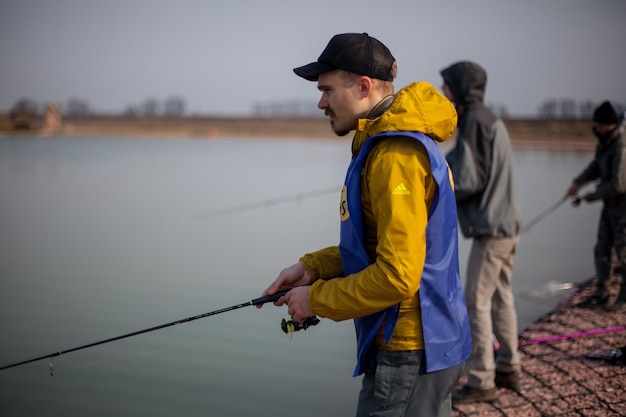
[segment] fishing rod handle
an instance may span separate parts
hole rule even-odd
[[[290,290],[291,289],[279,291],[273,295],[269,295],[255,299],[251,300],[250,304],[254,305],[258,305],[276,301],[281,297],[287,294]]]

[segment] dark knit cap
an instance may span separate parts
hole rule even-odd
[[[609,125],[619,123],[619,118],[616,112],[613,107],[609,101],[605,101],[594,111],[592,121],[597,123]]]

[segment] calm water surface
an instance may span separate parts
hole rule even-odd
[[[234,305],[256,298],[282,268],[292,264],[305,252],[338,243],[338,194],[349,159],[349,141],[227,141],[106,139],[100,138],[0,138],[0,366],[6,365]],[[48,359],[0,372],[0,409],[3,416],[271,416],[352,416],[361,379],[351,377],[354,364],[354,336],[351,322],[334,323],[325,319],[316,327],[289,337],[281,332],[280,323],[287,310],[269,305],[262,309],[248,307],[64,355],[54,358],[55,377],[50,377]],[[544,287],[547,281],[582,282],[593,275],[592,250],[600,205],[585,205],[576,209],[565,203],[522,236],[514,275],[521,330],[554,307],[555,302],[522,297]],[[527,222],[560,199],[572,179],[591,158],[591,153],[515,150],[515,161],[521,208]],[[460,240],[461,267],[465,267],[470,241]]]

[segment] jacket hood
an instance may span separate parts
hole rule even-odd
[[[479,65],[475,63],[467,61],[460,61],[440,71],[441,76],[450,89],[454,97],[455,104],[457,108],[464,108],[473,103],[481,103],[484,97],[487,79],[486,71]]]
[[[456,129],[457,119],[457,113],[451,102],[433,86],[429,83],[423,81],[410,84],[396,93],[390,106],[383,114],[374,119],[360,119],[355,137],[355,144],[357,149],[369,137],[382,132],[401,132],[406,131],[421,132],[437,141],[442,142],[450,138]]]
[[[608,132],[604,135],[601,135],[593,126],[591,129],[593,134],[598,140],[600,145],[602,146],[606,146],[616,138],[621,135],[622,131],[623,130],[618,127],[617,127]]]

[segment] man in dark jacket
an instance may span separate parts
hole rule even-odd
[[[605,101],[594,111],[592,131],[598,140],[594,158],[581,174],[576,177],[566,193],[566,197],[576,196],[580,188],[591,181],[599,181],[594,191],[587,193],[575,201],[595,202],[602,200],[603,204],[597,235],[597,242],[594,249],[594,261],[598,281],[596,291],[591,297],[582,303],[588,306],[604,306],[610,311],[626,311],[626,166],[626,145],[619,117],[610,102]],[[615,251],[622,282],[618,296],[613,304],[609,306],[609,280],[611,272],[613,248]]]
[[[513,264],[521,226],[521,220],[513,179],[512,152],[508,132],[503,122],[492,113],[483,103],[486,81],[486,71],[476,63],[464,61],[456,63],[441,71],[444,95],[454,103],[459,116],[457,144],[446,157],[453,173],[459,223],[464,236],[473,240],[467,268],[465,295],[469,314],[473,349],[468,365],[468,380],[466,385],[452,396],[453,404],[495,400],[498,396],[497,387],[503,387],[519,390],[520,356],[518,350],[518,325],[512,289]],[[501,345],[496,360],[494,360],[493,334]]]

